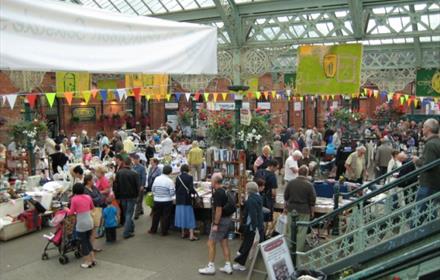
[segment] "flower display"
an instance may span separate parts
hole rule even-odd
[[[181,126],[190,126],[192,120],[193,114],[191,110],[187,108],[184,108],[178,111],[178,121]]]
[[[271,132],[267,118],[267,114],[260,114],[256,112],[252,117],[250,125],[240,125],[240,129],[237,135],[237,139],[244,149],[256,150],[260,146],[264,145],[264,140],[268,140],[271,134]]]
[[[47,132],[47,126],[45,121],[33,120],[35,121],[22,121],[15,124],[10,127],[10,134],[14,139],[14,140],[18,145],[22,146],[29,142],[31,142],[33,145],[42,138],[43,134]]]
[[[233,112],[227,112],[223,110],[220,111],[210,111],[208,114],[208,126],[207,132],[208,140],[211,144],[216,145],[222,147],[231,144],[234,134]]]

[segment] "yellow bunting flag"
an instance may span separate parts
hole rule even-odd
[[[374,97],[377,99],[379,96],[379,92],[375,90],[374,93]]]
[[[91,91],[87,90],[85,91],[84,92],[83,90],[82,95],[86,104],[88,104],[91,96]]]
[[[169,102],[171,98],[171,94],[166,94],[166,98],[168,102]]]
[[[300,96],[300,100],[301,102],[305,99],[304,98],[303,96]]]
[[[419,99],[416,98],[414,101],[414,106],[417,107],[419,103]]]
[[[364,96],[368,94],[368,89],[366,88],[363,89],[363,94]]]
[[[216,102],[218,97],[218,93],[216,92],[214,92],[213,95],[214,101]]]
[[[393,93],[389,93],[387,94],[388,100],[392,100],[393,98]]]
[[[403,105],[405,101],[405,99],[402,95],[400,98],[400,104]]]
[[[228,93],[224,92],[223,94],[222,92],[222,97],[224,101],[226,101],[228,97]]]
[[[261,92],[260,91],[256,91],[255,94],[256,99],[260,99],[261,97]]]
[[[52,105],[53,106],[56,95],[56,93],[45,93],[45,95],[47,99],[49,105],[52,109]]]
[[[73,92],[64,92],[64,96],[69,106],[70,105],[71,105],[73,97]]]
[[[275,99],[276,95],[276,91],[271,91],[272,100],[273,99]]]
[[[209,101],[209,94],[211,93],[205,92],[204,95],[205,102]]]
[[[146,98],[148,102],[151,98],[151,94],[147,94],[146,97]]]
[[[405,99],[405,101],[408,101],[409,97],[409,95],[404,95]]]

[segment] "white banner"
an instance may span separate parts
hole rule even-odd
[[[176,22],[142,16],[130,16],[59,1],[37,0],[0,0],[0,69],[43,71],[83,71],[99,73],[127,73],[132,72],[182,74],[217,74],[217,28],[196,24]]]

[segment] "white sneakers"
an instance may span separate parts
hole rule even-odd
[[[226,263],[224,267],[222,267],[219,269],[220,271],[225,273],[228,274],[232,274],[233,270],[233,269],[230,263]]]
[[[246,267],[237,263],[234,263],[232,266],[233,270],[240,271],[245,271],[246,269]]]
[[[198,270],[199,273],[205,275],[214,275],[216,272],[215,265],[211,263],[210,262],[207,266]],[[233,268],[231,264],[230,263],[226,263],[224,267],[219,268],[219,272],[220,271],[227,274],[232,274],[233,270]],[[245,267],[244,269],[246,269]],[[239,270],[238,268],[237,270]],[[242,269],[241,271],[243,271]]]
[[[200,274],[207,275],[214,275],[216,271],[215,266],[212,264],[208,264],[207,266],[198,270]]]

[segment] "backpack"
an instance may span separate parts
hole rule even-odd
[[[227,197],[227,201],[225,205],[224,207],[223,205],[222,211],[223,215],[228,217],[232,215],[236,212],[237,208],[236,205],[236,201],[234,197],[234,193],[227,191],[226,193]]]

